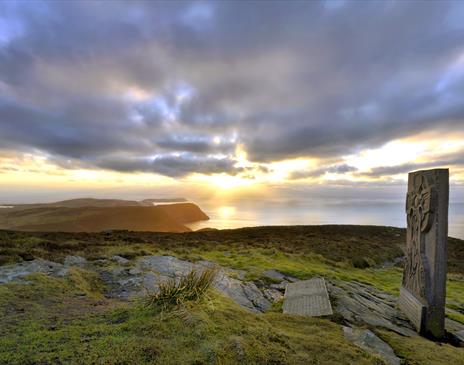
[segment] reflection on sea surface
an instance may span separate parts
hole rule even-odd
[[[405,227],[406,221],[404,210],[404,204],[398,202],[394,203],[378,202],[374,203],[368,202],[329,204],[318,203],[318,204],[302,201],[287,203],[260,202],[256,201],[251,202],[242,201],[216,206],[206,203],[198,203],[201,207],[210,217],[209,221],[198,222],[188,225],[191,229],[195,230],[207,227],[222,229],[269,225],[300,225],[343,224],[380,225],[400,227]],[[464,203],[450,204],[449,217],[449,235],[453,237],[464,238]]]

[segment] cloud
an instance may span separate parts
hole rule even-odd
[[[209,136],[187,135],[182,135],[174,134],[165,137],[158,142],[157,145],[165,149],[198,153],[229,153],[227,154],[233,153],[235,146],[234,144],[228,141],[221,141],[220,139]]]
[[[382,166],[373,168],[367,172],[361,172],[357,173],[358,176],[379,177],[401,174],[405,174],[409,172],[422,169],[435,168],[449,168],[455,166],[464,166],[464,150],[459,150],[461,151],[450,154],[439,156],[439,158],[424,162],[414,162],[408,163],[392,166]]]
[[[315,169],[302,171],[296,171],[291,174],[290,179],[294,179],[317,178],[322,176],[327,173],[342,174],[349,173],[357,171],[355,167],[345,164],[338,164],[332,165]]]
[[[96,162],[99,167],[124,172],[132,171],[145,172],[151,172],[173,177],[181,177],[190,173],[193,171],[202,174],[210,175],[216,173],[226,173],[234,175],[243,170],[234,166],[236,162],[228,158],[206,157],[189,153],[183,153],[179,155],[167,154],[169,155],[158,155],[150,159],[137,157],[132,158],[120,157],[112,157],[103,159]]]
[[[74,161],[68,167],[82,165],[125,171],[152,171],[175,177],[196,173],[224,172],[234,174],[234,152],[239,145],[255,164],[304,156],[340,160],[342,156],[425,131],[464,132],[464,49],[462,45],[464,29],[456,20],[464,16],[463,7],[453,1],[427,2],[419,6],[413,2],[370,2],[342,1],[331,7],[326,1],[225,2],[211,1],[132,2],[114,1],[109,5],[97,2],[66,2],[47,1],[24,4],[0,3],[0,148],[18,151],[40,151],[56,161]],[[306,174],[355,172],[351,170],[330,171],[332,165]]]

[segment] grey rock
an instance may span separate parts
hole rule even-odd
[[[464,324],[462,324],[456,321],[446,318],[445,321],[445,327],[446,331],[452,334],[458,342],[460,342],[461,346],[464,345]]]
[[[462,347],[462,344],[464,344],[464,330],[459,330],[461,331],[456,331],[452,333],[458,340],[460,343]]]
[[[137,266],[140,270],[145,271],[152,271],[165,276],[174,277],[186,275],[195,268],[194,264],[190,262],[182,260],[172,256],[146,256],[137,260]]]
[[[196,261],[196,265],[200,265],[204,267],[211,268],[215,268],[226,273],[228,276],[239,279],[240,280],[244,280],[244,279],[246,275],[246,271],[244,270],[239,270],[230,268],[222,267],[212,262],[204,260],[202,260],[197,262]]]
[[[407,318],[396,308],[397,299],[395,296],[384,293],[369,285],[357,282],[349,282],[337,280],[327,281],[327,286],[330,296],[335,304],[334,310],[343,316],[344,320],[353,325],[368,325],[382,327],[386,328],[404,336],[416,336],[417,334]]]
[[[160,283],[161,283],[173,278],[179,278],[191,271],[193,265],[186,261],[180,260],[171,256],[147,256],[137,260],[136,267],[131,268],[118,266],[110,270],[106,270],[100,271],[100,277],[105,282],[107,289],[106,296],[121,299],[129,299],[158,291]]]
[[[263,276],[272,280],[278,281],[282,281],[286,279],[285,275],[276,270],[272,269],[268,269],[270,270],[266,270],[263,272]]]
[[[146,292],[150,293],[154,293],[158,291],[161,284],[166,282],[170,280],[177,280],[180,278],[174,278],[158,274],[156,274],[152,272],[148,272],[142,275],[142,280],[143,291]]]
[[[130,275],[129,270],[125,270],[124,268],[117,268],[110,270],[105,270],[99,271],[100,277],[105,284],[106,288],[106,296],[113,298],[125,299],[129,299],[137,295],[141,294],[143,279],[140,275]]]
[[[109,261],[106,259],[98,259],[93,261],[92,260],[92,264],[98,265],[99,266],[103,266],[108,265]]]
[[[252,282],[243,282],[228,275],[228,270],[218,266],[218,271],[213,286],[219,291],[230,298],[243,307],[255,312],[262,312],[270,308],[271,304],[264,296],[257,286]],[[201,266],[210,266],[211,263],[205,265],[205,262],[201,262]]]
[[[269,288],[271,289],[263,289],[263,293],[266,298],[267,299],[271,302],[275,302],[279,301],[283,299],[283,294],[280,290]]]
[[[12,281],[21,280],[28,275],[35,273],[42,273],[53,276],[60,277],[64,276],[67,272],[67,268],[62,265],[58,263],[41,259],[35,259],[35,260],[12,265],[7,265],[0,267],[0,284],[8,283]]]
[[[213,284],[216,289],[233,300],[238,304],[254,312],[261,312],[267,310],[271,305],[271,303],[253,282],[243,282],[235,277],[244,277],[245,272],[240,270],[235,270],[221,267],[209,261],[200,261],[196,263],[192,263],[172,256],[145,256],[137,260],[134,268],[125,268],[117,267],[110,271],[102,271],[100,275],[108,288],[108,296],[126,299],[136,296],[140,296],[149,292],[156,292],[159,288],[159,284],[173,279],[177,280],[186,275],[194,269],[201,271],[206,268],[217,267],[217,274]]]
[[[286,275],[274,269],[268,269],[263,272],[263,276],[275,281],[280,282],[284,281],[287,282],[296,282],[300,280],[298,279],[288,275]]]
[[[244,270],[229,269],[229,275],[235,276],[236,278],[240,280],[244,280],[246,275],[246,271]]]
[[[220,292],[234,300],[238,304],[252,311],[258,312],[262,312],[270,308],[271,304],[264,296],[263,294],[253,282],[244,282],[232,276],[243,277],[245,276],[245,272],[241,270],[235,270],[228,268],[224,268],[214,263],[207,261],[198,261],[196,266],[213,268],[214,266],[218,271],[213,286]]]
[[[117,267],[113,269],[112,268],[111,272],[113,276],[118,276],[122,275],[127,272],[126,271],[125,268]]]
[[[64,260],[64,265],[67,266],[82,266],[86,264],[87,262],[87,261],[84,257],[78,256],[66,256]]]
[[[245,297],[250,301],[254,308],[250,308],[251,310],[259,312],[263,312],[267,310],[271,307],[271,303],[265,298],[263,294],[253,282],[249,282],[245,283],[241,283]]]
[[[132,275],[138,275],[142,273],[143,272],[139,269],[137,268],[133,268],[129,270],[129,274]]]
[[[366,329],[362,329],[354,328],[343,326],[345,338],[357,346],[363,349],[367,352],[374,355],[379,357],[383,360],[390,365],[400,365],[400,360],[395,354],[393,350],[387,343],[382,340],[371,331]]]
[[[110,259],[120,265],[126,265],[130,263],[130,260],[127,259],[118,255],[115,255]]]
[[[271,289],[278,290],[282,292],[284,292],[288,283],[287,281],[283,281],[282,283],[275,284],[271,284],[270,287]]]

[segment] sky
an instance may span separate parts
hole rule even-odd
[[[464,1],[178,1],[157,1],[0,1],[0,202],[48,201],[79,196],[139,198],[165,196],[218,199],[293,198],[306,195],[327,199],[403,200],[408,171],[437,167],[450,167],[452,201],[464,202],[464,14]]]

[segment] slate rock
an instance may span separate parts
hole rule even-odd
[[[120,265],[128,265],[130,262],[131,261],[123,257],[118,255],[115,255],[110,259]]]
[[[369,285],[353,281],[349,282],[337,280],[327,280],[327,286],[330,296],[335,304],[334,310],[343,316],[344,320],[353,325],[368,325],[386,328],[404,336],[417,336],[416,332],[405,316],[397,308],[397,297],[380,291]]]
[[[98,271],[100,275],[101,280],[105,283],[106,291],[106,296],[111,298],[128,299],[141,294],[143,278],[139,275],[131,275],[130,270],[123,268],[115,268],[111,270],[102,270]]]
[[[0,284],[7,283],[12,281],[21,280],[28,275],[35,273],[42,273],[58,277],[62,277],[67,273],[67,269],[62,264],[54,262],[41,259],[35,259],[35,260],[24,262],[18,264],[1,266],[0,269]]]
[[[269,288],[271,289],[263,289],[263,293],[266,298],[271,302],[275,302],[279,301],[283,299],[283,295],[282,291],[275,289]]]
[[[271,284],[270,287],[272,289],[280,291],[283,293],[285,290],[288,283],[287,281],[282,281],[284,282],[273,284]]]
[[[288,275],[286,275],[274,269],[269,269],[264,271],[262,275],[267,278],[268,278],[277,282],[284,282],[282,281],[289,282],[295,282],[300,280],[298,279]]]
[[[375,355],[381,358],[389,365],[400,365],[401,361],[395,354],[393,350],[387,343],[382,340],[371,331],[367,329],[351,328],[352,327],[343,326],[345,338],[357,346],[363,349],[370,354]]]
[[[244,270],[240,270],[224,267],[221,266],[213,262],[203,260],[196,262],[196,265],[200,265],[204,267],[217,269],[225,273],[229,276],[243,281],[246,275],[246,271]]]
[[[94,260],[93,259],[92,264],[100,266],[105,266],[109,264],[109,261],[106,259],[96,259],[98,260]]]
[[[245,272],[240,270],[235,270],[221,267],[209,261],[201,261],[194,263],[176,258],[172,256],[146,256],[138,259],[134,268],[115,268],[110,271],[102,271],[100,275],[108,288],[107,296],[116,297],[123,299],[144,295],[148,292],[156,292],[160,284],[172,279],[179,279],[195,269],[199,271],[209,268],[217,267],[217,274],[212,286],[219,291],[230,298],[243,307],[255,312],[262,312],[270,308],[271,303],[253,282],[244,282],[234,277],[244,277]]]
[[[215,266],[218,270],[213,286],[219,291],[230,298],[243,307],[255,312],[262,312],[270,308],[271,304],[269,300],[267,300],[257,286],[252,282],[245,282],[229,276],[229,275],[233,270],[221,267],[213,263],[205,261],[200,261],[197,265],[205,267],[211,267]]]
[[[78,256],[66,256],[64,260],[64,265],[67,266],[82,266],[86,264],[87,262],[87,261],[84,257]]]
[[[182,260],[172,256],[145,256],[137,260],[137,266],[140,270],[145,271],[152,271],[157,273],[163,275],[171,277],[176,277],[186,275],[195,268],[194,264],[190,262]]]
[[[464,346],[464,324],[458,322],[448,318],[445,318],[445,328],[447,332],[451,334],[454,338],[456,342],[457,342],[461,345],[459,346]]]
[[[285,280],[285,275],[276,270],[272,269],[268,269],[270,270],[266,270],[263,272],[263,276],[272,280],[278,281],[280,282],[284,280]]]

